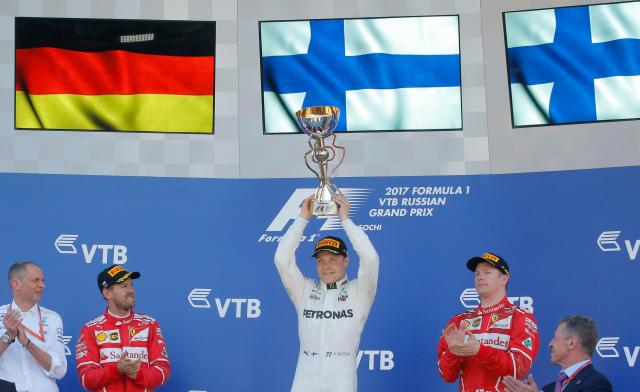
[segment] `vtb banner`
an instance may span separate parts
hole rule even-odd
[[[292,383],[298,351],[296,314],[276,271],[273,258],[277,243],[299,212],[300,203],[316,189],[314,179],[235,180],[0,174],[2,218],[0,255],[5,272],[13,261],[29,259],[42,265],[48,285],[41,303],[62,315],[70,371],[60,383],[62,391],[81,390],[75,371],[73,351],[82,325],[101,314],[107,305],[96,288],[96,274],[107,266],[118,265],[143,275],[135,282],[137,310],[158,319],[165,336],[173,372],[163,391],[288,391]],[[377,294],[357,353],[359,389],[365,391],[413,390],[454,392],[458,387],[440,380],[436,364],[436,345],[443,327],[454,314],[479,306],[479,297],[465,263],[471,257],[493,250],[510,263],[509,301],[536,315],[542,341],[532,372],[540,382],[554,379],[558,369],[550,363],[549,342],[560,319],[569,314],[585,314],[595,318],[601,333],[594,357],[596,367],[609,376],[617,390],[636,390],[640,383],[634,375],[640,349],[636,331],[640,318],[627,310],[632,304],[640,266],[637,261],[640,244],[637,203],[640,167],[510,175],[365,178],[338,178],[334,180],[352,202],[351,218],[366,231],[380,254],[380,270]],[[314,242],[327,235],[344,235],[336,217],[316,218],[306,228],[296,259],[305,276],[316,277],[315,259],[311,258]],[[359,262],[353,253],[347,276],[355,279]],[[5,284],[0,286],[1,303],[9,303],[12,295]]]

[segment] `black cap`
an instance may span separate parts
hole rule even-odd
[[[501,257],[493,253],[488,252],[480,256],[471,258],[467,263],[467,268],[472,271],[474,271],[479,263],[483,262],[488,264],[497,269],[502,273],[508,275],[510,274],[509,269],[507,262]]]
[[[346,245],[343,240],[337,237],[327,236],[318,241],[315,246],[315,249],[312,255],[315,258],[319,252],[324,251],[328,251],[338,255],[347,256],[347,249]]]
[[[138,271],[130,272],[126,271],[124,268],[118,265],[116,265],[107,268],[100,272],[97,279],[98,286],[100,293],[104,289],[125,281],[128,279],[138,279],[141,275]]]

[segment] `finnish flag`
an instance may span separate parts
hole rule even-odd
[[[504,13],[513,121],[514,126],[586,122],[640,118],[640,2],[623,3]]]
[[[294,119],[295,112],[303,107],[329,105],[338,107],[341,113],[337,131],[364,131],[458,129],[462,127],[461,110],[460,64],[458,16],[361,19],[264,22],[260,24],[263,109],[265,133],[288,133],[299,132]]]

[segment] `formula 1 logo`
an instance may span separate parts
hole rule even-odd
[[[124,264],[127,262],[127,248],[125,245],[117,244],[91,244],[81,243],[80,246],[85,263],[89,264],[93,262],[97,255],[103,265],[110,263],[115,265]],[[59,254],[77,254],[79,253],[75,243],[79,236],[76,234],[60,234],[54,242],[54,245]]]
[[[598,342],[596,346],[596,351],[600,357],[605,358],[620,358],[620,355],[616,347],[621,337],[602,337]],[[635,367],[635,364],[638,358],[638,354],[640,353],[640,346],[622,346],[623,353],[627,363],[629,367]]]
[[[475,288],[468,288],[464,289],[459,298],[462,305],[467,309],[476,309],[481,303],[479,295]],[[510,303],[517,306],[530,313],[534,313],[533,302],[533,298],[529,296],[511,296],[507,298]]]
[[[72,338],[72,336],[62,336],[62,342],[64,346],[64,351],[66,356],[71,356],[72,354],[68,346]]]
[[[212,289],[208,289],[194,288],[188,296],[188,300],[193,308],[211,308],[210,302],[209,302],[207,297],[211,293]]]
[[[600,249],[604,252],[618,252],[622,250],[622,248],[618,240],[622,232],[620,231],[603,231],[597,239],[597,244]],[[635,241],[629,240],[624,240],[623,243],[629,258],[633,262],[636,258],[640,249],[640,239],[636,239]]]
[[[274,232],[283,231],[288,222],[296,218],[300,212],[300,206],[305,199],[316,192],[316,188],[296,188],[290,197],[266,229],[267,232]],[[340,188],[341,192],[345,195],[351,204],[350,216],[354,215],[364,203],[371,192],[371,189],[355,188]],[[317,217],[326,220],[320,229],[320,231],[340,229],[341,225],[339,218],[336,216]]]
[[[60,234],[56,239],[54,243],[56,249],[59,253],[64,254],[77,254],[77,250],[74,244],[79,235],[76,234]]]

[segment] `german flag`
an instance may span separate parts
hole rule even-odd
[[[213,133],[215,34],[215,22],[193,21],[166,21],[42,18],[29,18],[17,17],[16,22],[16,67],[15,124],[17,129],[55,129],[184,133]]]

